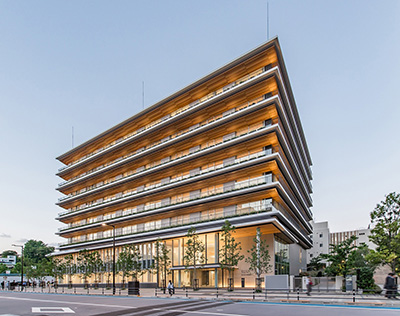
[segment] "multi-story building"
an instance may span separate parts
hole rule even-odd
[[[307,262],[310,263],[311,259],[317,257],[321,254],[328,254],[330,247],[330,232],[327,221],[323,222],[316,222],[312,221],[311,223],[313,231],[311,237],[313,242],[313,246],[307,252]]]
[[[330,244],[337,245],[341,243],[352,236],[356,236],[357,238],[353,243],[353,245],[358,247],[362,244],[366,244],[370,249],[375,249],[376,245],[368,239],[371,233],[371,231],[368,227],[367,229],[360,229],[352,231],[348,231],[336,232],[330,234]]]
[[[9,255],[5,258],[0,258],[0,264],[5,264],[8,268],[12,268],[14,267],[16,263],[16,259],[17,257],[13,255]]]
[[[64,180],[57,188],[64,196],[57,203],[63,210],[56,219],[65,224],[57,233],[67,241],[60,245],[58,255],[74,254],[83,249],[98,250],[105,261],[111,257],[113,228],[102,224],[115,225],[117,255],[123,245],[134,243],[140,247],[144,267],[148,267],[153,258],[155,241],[160,237],[170,250],[172,278],[176,286],[190,285],[190,271],[184,267],[185,237],[189,228],[194,226],[205,246],[205,263],[201,269],[199,285],[212,287],[224,284],[219,262],[219,251],[223,246],[220,236],[221,228],[227,218],[236,228],[235,239],[241,241],[243,255],[251,248],[258,226],[269,246],[274,274],[289,273],[289,244],[296,244],[303,249],[311,247],[310,233],[312,180],[311,160],[278,39],[275,38],[99,135],[56,158],[64,164],[57,175]],[[244,260],[235,268],[235,286],[245,281],[246,286],[254,286],[254,278]],[[141,282],[157,282],[156,277],[150,271],[142,276]]]

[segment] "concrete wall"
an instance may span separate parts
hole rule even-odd
[[[300,274],[301,272],[305,272],[307,269],[307,251],[297,244],[290,244],[289,247],[289,253],[290,271],[290,275],[294,275],[296,276]]]
[[[241,279],[244,278],[246,287],[255,287],[255,279],[256,277],[253,271],[249,271],[249,265],[244,260],[238,263],[238,268],[239,269],[235,270],[234,281],[235,287],[241,287]],[[260,275],[264,279],[264,275],[273,275],[274,267],[274,248],[273,244],[274,238],[272,233],[268,235],[262,235],[262,240],[266,240],[268,246],[269,254],[271,257],[271,269],[269,273]],[[254,236],[250,236],[252,237],[247,237],[237,238],[237,241],[241,242],[242,249],[241,253],[247,258],[250,254],[246,251],[253,246],[254,240],[253,242]]]

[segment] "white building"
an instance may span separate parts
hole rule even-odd
[[[365,244],[371,249],[375,249],[376,245],[370,241],[369,240],[369,236],[371,235],[371,231],[368,227],[367,229],[360,229],[352,231],[348,231],[331,233],[330,236],[330,244],[339,245],[337,244],[341,243],[352,236],[356,236],[358,238],[354,241],[353,245],[358,247],[359,246],[364,243]]]
[[[371,249],[375,249],[376,245],[368,240],[371,233],[371,231],[369,228],[365,229],[360,229],[352,231],[346,231],[330,233],[327,221],[323,222],[313,222],[312,220],[311,224],[313,228],[313,233],[311,237],[313,241],[313,245],[311,249],[307,250],[307,263],[309,263],[311,259],[320,255],[321,254],[328,254],[330,251],[330,245],[332,244],[337,245],[341,243],[352,236],[357,236],[357,238],[352,245],[357,246],[357,247],[364,243]]]
[[[9,268],[13,268],[15,266],[16,262],[16,256],[8,255],[7,258],[0,258],[0,264],[4,264]]]
[[[307,262],[309,263],[311,259],[320,255],[321,254],[325,254],[329,253],[330,235],[330,231],[328,226],[328,222],[316,222],[312,221],[311,224],[313,228],[313,234],[310,236],[313,241],[313,247],[307,250]]]

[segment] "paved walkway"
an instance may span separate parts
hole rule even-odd
[[[198,292],[191,289],[176,289],[175,294],[171,297],[176,298],[190,299],[209,300],[222,300],[245,301],[280,303],[303,304],[343,305],[376,306],[393,307],[400,308],[400,300],[388,299],[383,295],[375,295],[356,293],[347,293],[325,292],[313,292],[310,297],[303,292],[271,292],[255,293],[250,289],[240,289],[230,292],[225,289],[200,289]],[[100,288],[96,289],[92,288],[86,289],[80,287],[71,289],[63,288],[56,289],[47,287],[45,288],[27,288],[23,290],[26,292],[64,294],[77,295],[95,295],[99,296],[103,295],[112,296],[112,289],[106,289]],[[169,299],[171,295],[164,294],[162,290],[150,288],[142,288],[140,291],[140,297]],[[115,296],[128,296],[128,290],[116,288]],[[18,292],[18,287],[13,291]]]

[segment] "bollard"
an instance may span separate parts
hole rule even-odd
[[[265,289],[265,300],[267,300],[267,289]]]
[[[356,300],[355,298],[355,293],[356,295],[355,290],[354,288],[353,291],[353,300],[354,304]]]
[[[102,287],[102,295],[104,295],[104,287]]]
[[[253,300],[255,300],[255,289],[253,289]]]
[[[186,297],[188,297],[188,291],[186,287]]]
[[[299,302],[299,288],[297,288],[297,299]]]
[[[157,297],[157,288],[155,288],[155,297]]]
[[[216,295],[217,300],[219,295],[218,290],[218,286],[217,288],[216,291],[217,289]]]
[[[87,293],[89,296],[89,285],[87,288]]]
[[[74,287],[74,294],[76,294],[76,287]]]
[[[64,287],[62,287],[62,292],[64,295]]]

